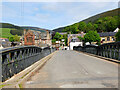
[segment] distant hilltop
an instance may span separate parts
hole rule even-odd
[[[22,26],[23,29],[28,29],[38,31],[43,32],[47,31],[45,30],[52,31],[50,30],[37,27],[26,26]]]
[[[0,23],[1,26],[2,24],[2,28],[7,28],[20,29],[26,29],[39,30],[42,32],[46,31],[47,30],[49,29],[45,29],[37,27],[25,26],[18,26],[13,24],[7,23]]]
[[[112,10],[98,14],[94,16],[88,18],[79,22],[76,23],[79,23],[83,21],[86,23],[90,23],[89,22],[93,23],[99,19],[100,18],[106,17],[109,16],[113,16],[111,17],[115,16],[119,16],[117,15],[120,14],[120,8],[119,8]],[[67,27],[67,26],[63,27],[61,27],[59,28],[53,29],[53,31],[58,32],[62,32],[64,28]],[[71,25],[67,25],[69,26]],[[75,24],[75,23],[74,22],[74,24]],[[73,25],[73,24],[72,23],[72,25]]]
[[[0,26],[0,32],[2,32],[1,36],[0,37],[3,38],[7,38],[17,34],[17,35],[22,36],[24,31],[24,29],[29,30],[30,29],[31,30],[40,31],[42,33],[46,33],[46,30],[50,31],[51,33],[52,31],[52,30],[45,29],[37,27],[25,26],[20,26],[8,23],[0,23],[1,28]]]

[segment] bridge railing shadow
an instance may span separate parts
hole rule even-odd
[[[83,46],[85,47],[79,46],[75,46],[74,45],[73,50],[85,52],[97,55],[109,58],[113,59],[120,60],[120,42],[115,42],[111,43],[107,43],[99,46],[89,45]]]
[[[2,82],[8,79],[13,76],[13,75],[18,73],[34,63],[44,57],[48,55],[56,50],[55,48],[46,47],[42,48],[34,46],[23,46],[19,47],[14,47],[0,50],[0,57],[1,55],[0,62],[0,81]]]

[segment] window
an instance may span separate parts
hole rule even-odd
[[[115,39],[116,38],[112,37],[112,41],[115,41]]]
[[[76,39],[72,39],[72,42],[76,42]]]
[[[33,42],[33,38],[31,37],[27,37],[27,42],[32,43]]]
[[[105,41],[105,38],[102,38],[102,41]]]
[[[107,41],[110,41],[110,37],[107,37]]]

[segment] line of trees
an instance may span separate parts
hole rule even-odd
[[[116,36],[116,41],[120,41],[120,28],[119,31],[116,33],[115,38]]]
[[[24,31],[25,30],[10,30],[10,32],[12,35],[16,35],[16,34],[20,36],[22,36]]]
[[[63,32],[71,32],[72,34],[76,34],[81,32],[82,31],[86,33],[88,33],[90,30],[100,32],[108,32],[113,31],[118,27],[120,26],[119,23],[120,25],[119,21],[120,23],[120,17],[116,16],[111,17],[113,16],[108,16],[106,17],[100,18],[93,22],[94,23],[90,22],[88,23],[82,22],[76,23],[72,25],[68,26],[63,29]]]

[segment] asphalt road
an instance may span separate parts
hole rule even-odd
[[[84,54],[79,52],[73,51],[67,50],[69,51],[62,50],[64,51],[59,51],[54,55],[53,56],[39,71],[26,82],[24,83],[24,87],[27,88],[117,88],[118,86],[118,65],[112,62],[108,61]]]

